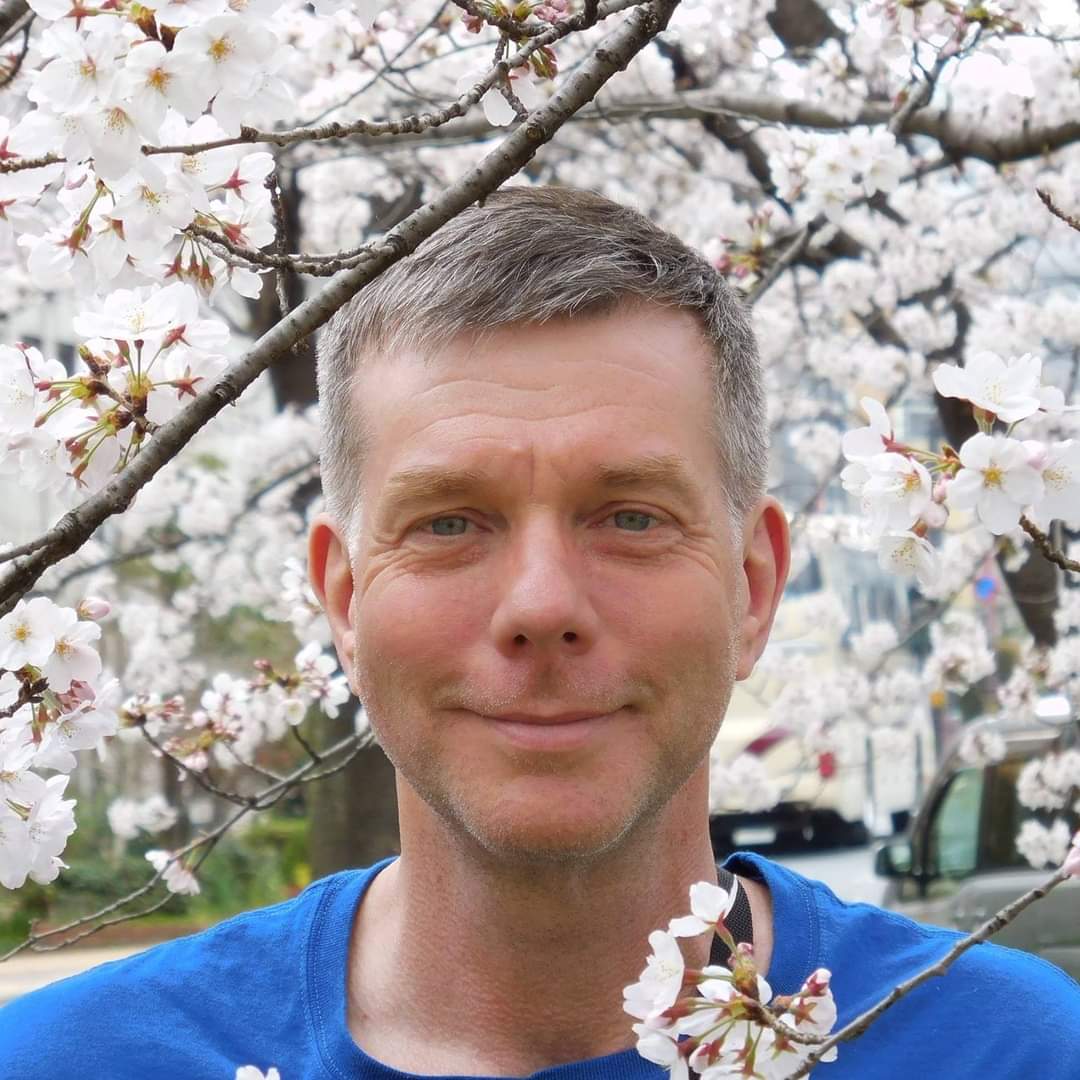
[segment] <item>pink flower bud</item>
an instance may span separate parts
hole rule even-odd
[[[107,617],[111,610],[109,602],[99,597],[90,596],[83,599],[76,609],[79,617],[83,619],[97,621]]]

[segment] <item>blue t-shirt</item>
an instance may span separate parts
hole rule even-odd
[[[385,862],[367,870],[344,872],[316,882],[295,900],[238,916],[204,932],[89,971],[18,999],[0,1010],[0,1079],[14,1080],[233,1080],[238,1065],[277,1066],[282,1080],[406,1080],[406,1075],[369,1058],[352,1040],[346,1024],[346,961],[353,915],[366,887]],[[840,1045],[838,1060],[814,1070],[824,1080],[909,1080],[913,1077],[1075,1080],[1080,1076],[1080,987],[1059,969],[1033,956],[985,943],[963,955],[944,978],[930,980],[890,1010],[854,1043]],[[730,870],[764,880],[772,894],[776,938],[768,978],[775,993],[793,993],[817,966],[831,969],[841,1025],[874,1004],[897,983],[943,956],[958,934],[928,927],[868,905],[843,903],[826,887],[755,855],[737,854],[725,863]],[[539,1071],[537,1080],[659,1080],[664,1072],[631,1050]]]

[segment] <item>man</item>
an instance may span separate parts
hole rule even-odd
[[[5,1080],[80,1077],[230,1079],[238,1065],[277,1066],[283,1079],[538,1075],[555,1080],[614,1080],[661,1075],[636,1052],[621,992],[641,971],[649,933],[687,911],[690,884],[718,881],[707,830],[707,755],[736,680],[748,677],[765,644],[789,565],[785,516],[765,493],[766,423],[754,338],[737,300],[705,261],[637,214],[585,192],[541,188],[506,191],[462,215],[364,291],[326,331],[319,350],[327,511],[312,526],[310,568],[342,662],[398,775],[401,858],[317,882],[299,898],[32,995],[0,1012],[0,1072]],[[1063,973],[1036,959],[984,944],[963,957],[946,977],[916,990],[820,1072],[837,1078],[1080,1076],[1080,991]],[[835,898],[828,890],[754,856],[728,860],[741,888],[741,930],[776,993],[793,993],[816,967],[830,968],[842,1025],[946,952],[957,936]],[[684,940],[688,967],[704,967],[712,951],[707,935]]]

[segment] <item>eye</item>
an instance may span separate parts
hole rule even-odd
[[[651,523],[659,521],[655,516],[646,512],[637,510],[621,510],[612,515],[611,519],[618,528],[628,531],[643,532],[649,530]]]
[[[467,530],[469,522],[465,517],[458,515],[449,515],[435,518],[426,523],[425,528],[430,530],[433,535],[442,536],[456,536],[464,534]]]

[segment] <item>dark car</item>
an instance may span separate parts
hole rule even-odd
[[[1017,778],[1027,761],[1079,744],[1076,719],[1049,723],[1033,715],[1027,722],[1007,724],[983,722],[981,729],[998,734],[1005,741],[1005,757],[993,763],[978,765],[966,763],[957,746],[945,757],[904,837],[891,840],[878,847],[875,866],[877,873],[889,879],[883,905],[920,921],[970,932],[1012,900],[1046,880],[1049,869],[1034,869],[1016,849],[1015,839],[1025,819],[1038,816],[1017,800]],[[998,943],[1038,954],[1080,979],[1080,881],[1073,878],[1027,909],[993,938]],[[1072,833],[1079,827],[1076,812],[1066,815]]]

